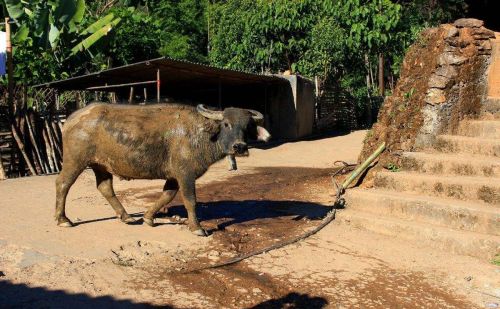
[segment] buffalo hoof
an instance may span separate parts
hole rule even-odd
[[[121,220],[122,222],[128,224],[135,224],[137,222],[134,218],[130,216],[125,216],[127,217],[121,218]]]
[[[197,236],[205,237],[209,235],[208,234],[204,229],[199,229],[192,231],[193,234]]]
[[[148,218],[143,217],[143,222],[145,223],[149,226],[154,227],[154,219]]]
[[[72,227],[74,226],[72,222],[69,219],[65,218],[67,219],[58,220],[57,226],[58,225],[60,227]]]

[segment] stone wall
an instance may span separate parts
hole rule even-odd
[[[368,156],[385,140],[388,150],[381,156],[378,168],[390,163],[399,164],[398,152],[411,151],[429,146],[438,134],[454,133],[458,128],[459,121],[465,118],[474,118],[479,114],[482,101],[486,94],[486,71],[490,60],[491,48],[490,38],[494,38],[494,33],[483,27],[483,22],[475,19],[459,19],[453,24],[445,24],[438,27],[425,30],[417,41],[408,51],[402,65],[401,75],[393,94],[385,99],[384,103],[378,114],[377,122],[368,133],[359,160],[363,160]]]

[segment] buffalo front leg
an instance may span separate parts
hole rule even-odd
[[[147,210],[143,217],[143,221],[150,226],[154,226],[154,218],[156,214],[161,208],[165,206],[173,200],[179,188],[177,181],[172,179],[166,181],[164,186],[163,191],[161,195],[157,201]]]
[[[118,218],[123,222],[128,224],[136,222],[126,211],[120,202],[117,198],[113,188],[113,178],[111,174],[98,168],[93,167],[96,178],[97,189],[98,189],[112,207],[114,210]]]
[[[237,164],[236,159],[234,155],[229,155],[228,154],[227,159],[229,166],[229,171],[236,171],[237,169]]]
[[[71,187],[74,183],[83,170],[83,167],[75,167],[76,164],[72,164],[68,162],[68,163],[63,164],[63,168],[56,180],[56,199],[55,220],[57,221],[57,225],[61,227],[72,227],[73,223],[66,217],[65,210],[66,199],[69,191]]]
[[[191,180],[184,180],[179,182],[180,190],[184,203],[186,209],[188,214],[188,225],[191,232],[198,236],[208,236],[207,232],[202,228],[198,220],[196,213],[196,201],[195,182],[194,178]]]

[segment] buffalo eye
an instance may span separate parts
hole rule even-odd
[[[229,127],[229,123],[225,122],[223,123],[225,128],[228,128]]]

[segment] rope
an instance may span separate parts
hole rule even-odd
[[[336,182],[335,177],[341,174],[345,174],[353,170],[356,164],[349,164],[343,161],[335,161],[334,165],[342,164],[343,165],[339,168],[331,175],[332,181],[336,188],[336,198],[331,209],[316,228],[289,240],[283,241],[262,249],[256,250],[213,265],[209,265],[196,269],[184,271],[184,273],[201,272],[199,271],[205,270],[219,268],[234,264],[249,258],[255,256],[293,244],[303,240],[317,233],[335,219],[336,209],[344,207],[345,201],[342,196],[346,190]]]

